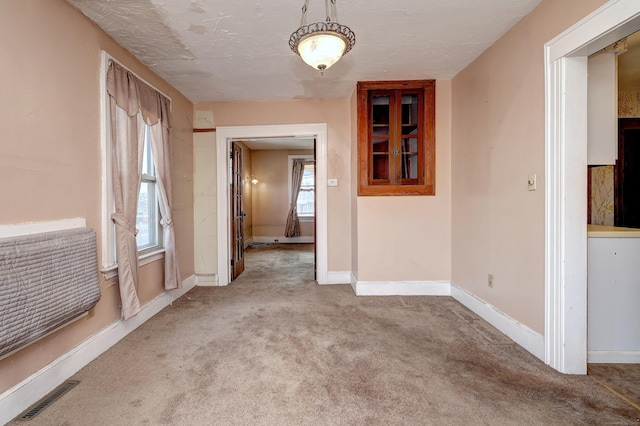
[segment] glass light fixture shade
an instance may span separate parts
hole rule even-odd
[[[323,71],[327,69],[337,62],[340,58],[351,50],[355,43],[355,35],[348,27],[332,21],[318,22],[308,25],[303,25],[291,35],[289,42],[289,46],[296,54],[300,55],[304,62],[316,69]]]
[[[316,69],[323,71],[329,68],[339,60],[343,55],[347,47],[347,43],[345,39],[333,33],[325,32],[312,33],[299,41],[298,45],[298,52],[304,62]]]

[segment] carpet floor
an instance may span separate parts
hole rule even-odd
[[[561,375],[544,364],[450,297],[356,297],[349,285],[318,286],[313,280],[313,253],[311,245],[275,245],[246,250],[246,271],[228,287],[196,287],[73,376],[80,383],[28,423],[13,421],[12,425],[474,425],[631,425],[640,422],[639,411],[586,376]]]

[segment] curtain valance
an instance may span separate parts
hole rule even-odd
[[[110,60],[107,75],[107,91],[110,97],[115,99],[117,106],[123,109],[131,117],[141,112],[147,125],[154,125],[160,121],[164,127],[171,128],[170,104],[170,100],[155,89],[151,87],[125,68],[113,61]]]

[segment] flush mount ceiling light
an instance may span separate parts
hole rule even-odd
[[[303,59],[305,63],[322,72],[337,62],[342,56],[350,51],[355,43],[355,35],[349,27],[339,24],[337,18],[336,0],[325,0],[326,18],[325,22],[317,22],[306,25],[306,15],[309,0],[305,0],[302,10],[302,14],[300,26],[290,37],[289,44],[290,48]]]

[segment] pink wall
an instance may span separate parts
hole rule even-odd
[[[452,142],[452,248],[453,282],[539,333],[544,333],[544,137],[544,44],[604,3],[604,0],[546,0],[452,80]],[[537,174],[537,190],[530,192],[527,187],[527,177]],[[488,274],[494,274],[494,288],[488,288]]]
[[[351,205],[351,174],[350,169],[351,120],[349,99],[328,99],[326,100],[302,100],[271,102],[205,103],[196,104],[195,109],[199,111],[213,111],[216,127],[225,126],[274,125],[321,123],[328,123],[328,151],[327,166],[328,178],[338,178],[339,186],[327,188],[328,218],[328,265],[330,271],[351,271],[351,242],[349,241],[351,233]]]
[[[280,237],[284,236],[290,201],[289,188],[289,155],[299,154],[304,155],[313,155],[313,150],[251,150],[251,157],[254,174],[260,181],[253,189],[252,195],[253,201],[253,236],[258,237]],[[300,224],[301,236],[314,237],[314,222],[301,219]]]
[[[8,224],[85,217],[88,226],[97,230],[100,251],[101,203],[100,98],[99,90],[100,52],[103,48],[128,67],[172,98],[174,119],[174,218],[181,270],[184,278],[193,275],[193,213],[192,104],[178,92],[152,73],[64,0],[23,0],[19,1],[4,1],[0,7],[0,37],[3,49],[0,61],[0,90],[5,100],[0,105],[0,198],[3,202],[0,211],[0,224]],[[60,331],[0,361],[0,393],[13,386],[120,317],[117,279],[106,281],[101,276],[102,299],[95,308],[95,317],[82,319]],[[162,292],[162,261],[157,261],[142,268],[139,293],[143,304]]]
[[[358,271],[354,274],[359,281],[451,281],[451,148],[450,130],[451,126],[451,81],[436,81],[436,196],[393,196],[381,197],[369,196],[357,198],[357,245]]]

